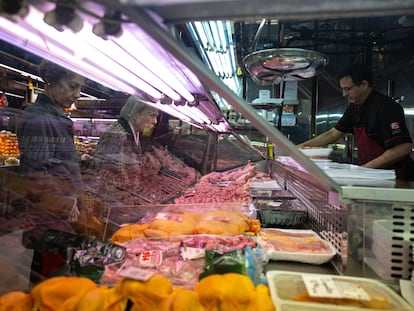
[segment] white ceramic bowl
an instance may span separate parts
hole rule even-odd
[[[298,149],[302,152],[307,156],[310,157],[327,158],[331,153],[333,149],[331,148],[306,148],[304,149]]]

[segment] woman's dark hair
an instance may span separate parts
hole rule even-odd
[[[43,60],[39,65],[38,70],[40,76],[44,81],[44,82],[49,84],[52,83],[56,82],[62,79],[74,74],[74,73],[54,63],[47,60]]]
[[[351,77],[355,85],[360,85],[365,79],[368,83],[371,87],[373,83],[373,75],[372,70],[370,66],[365,64],[351,64],[351,65],[344,69],[338,76],[338,80],[339,80],[345,77]]]

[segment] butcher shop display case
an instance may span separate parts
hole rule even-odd
[[[225,235],[230,236],[235,232],[240,235],[229,241],[234,247],[242,238],[255,246],[262,222],[264,226],[300,227],[312,233],[312,243],[304,242],[313,252],[313,242],[326,245],[327,256],[315,262],[312,256],[305,254],[307,271],[318,270],[313,264],[330,265],[337,274],[378,279],[393,286],[403,279],[408,281],[414,268],[412,251],[414,238],[413,232],[414,202],[412,187],[359,185],[339,182],[308,157],[271,122],[267,122],[243,96],[229,87],[226,80],[238,81],[244,75],[238,67],[230,74],[216,71],[206,57],[213,45],[190,37],[197,20],[228,18],[234,20],[232,24],[213,22],[206,25],[214,29],[226,24],[227,44],[235,38],[231,28],[238,26],[234,18],[263,17],[262,24],[280,24],[280,31],[291,20],[311,17],[371,14],[378,15],[391,9],[403,14],[413,11],[412,1],[351,1],[344,10],[342,1],[321,1],[320,6],[304,1],[298,1],[303,10],[292,9],[291,3],[265,0],[249,4],[245,1],[226,1],[220,5],[213,1],[115,1],[103,0],[81,1],[28,1],[18,1],[19,15],[0,12],[0,40],[14,49],[20,48],[56,63],[88,78],[87,86],[102,83],[97,89],[111,88],[114,92],[133,96],[172,118],[166,123],[160,122],[150,137],[143,137],[143,168],[130,164],[120,165],[114,156],[109,166],[94,159],[93,150],[99,140],[99,135],[115,118],[94,118],[75,119],[75,142],[79,154],[83,180],[82,209],[78,209],[78,199],[66,185],[56,194],[57,183],[42,176],[20,176],[17,165],[0,169],[0,237],[1,271],[6,273],[0,295],[11,290],[29,290],[33,261],[47,276],[68,274],[68,271],[57,271],[58,263],[67,267],[74,249],[65,244],[65,249],[41,249],[45,254],[35,253],[37,238],[29,239],[25,233],[38,228],[70,229],[90,238],[89,250],[101,250],[110,257],[120,250],[122,259],[126,249],[109,244],[114,233],[152,222],[154,215],[169,216],[175,221],[178,214],[215,210],[214,216],[207,215],[202,227],[208,234],[226,227]],[[229,105],[253,125],[273,147],[276,155],[289,156],[296,162],[295,167],[259,152],[234,130],[220,109],[219,102]],[[100,34],[112,13],[116,15],[116,26],[121,26],[123,34]],[[279,189],[259,189],[248,182],[252,177],[278,183]],[[318,79],[313,79],[312,91],[300,89],[313,100],[311,109],[315,109],[320,91],[317,86]],[[39,79],[32,74],[24,75],[25,83],[16,83],[30,95],[34,95],[32,80]],[[60,10],[77,19],[73,24],[61,25],[55,20]],[[266,265],[268,270],[279,267],[297,268],[283,256],[281,261]],[[285,69],[265,85],[283,91],[273,81],[283,84]],[[311,74],[323,74],[327,59],[322,55],[318,67],[311,67]],[[131,259],[143,258],[137,249],[144,244],[139,240],[131,242],[135,251]],[[151,227],[153,235],[186,227],[176,224],[165,230]],[[179,39],[192,40],[203,47],[199,49],[182,45]],[[297,27],[301,41],[310,37],[307,27]],[[221,63],[224,52],[234,51],[241,46],[221,49],[217,55]],[[66,213],[59,221],[51,214],[58,209]],[[227,216],[232,212],[237,212],[235,227]],[[289,287],[289,274],[280,285],[283,290]],[[134,233],[143,234],[132,228],[126,235],[130,241]],[[332,27],[347,30],[339,20]],[[191,270],[175,271],[183,278]],[[102,100],[93,96],[88,98],[92,104]],[[297,68],[296,58],[288,59]],[[286,245],[289,249],[291,239],[285,238]],[[46,213],[40,213],[38,207],[45,207]],[[175,257],[170,263],[172,268],[177,262]],[[280,32],[276,37],[289,39]],[[37,69],[37,65],[29,64],[31,70]],[[268,262],[256,261],[258,267]],[[264,20],[272,13],[275,19]],[[69,285],[61,288],[74,291]],[[326,22],[320,28],[332,26]],[[30,56],[21,63],[28,64]],[[344,62],[341,57],[338,62],[341,66]]]
[[[393,286],[399,286],[399,280],[410,280],[413,267],[412,247],[414,239],[412,219],[414,215],[414,201],[412,184],[395,182],[390,186],[375,186],[375,179],[371,180],[371,186],[357,185],[353,185],[349,183],[339,185],[339,191],[330,191],[323,187],[317,182],[300,166],[294,166],[275,160],[272,164],[272,174],[284,188],[293,194],[306,206],[308,213],[308,226],[317,232],[324,238],[332,243],[336,250],[336,255],[331,262],[337,273],[344,275],[374,278]]]

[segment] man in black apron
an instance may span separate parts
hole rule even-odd
[[[299,145],[299,147],[316,147],[335,142],[346,133],[354,134],[358,150],[360,165],[364,167],[371,168],[395,169],[397,179],[414,181],[414,162],[410,155],[412,151],[412,140],[406,125],[403,108],[391,98],[374,90],[372,85],[373,79],[372,71],[368,66],[360,64],[353,64],[339,75],[339,82],[343,95],[350,103],[342,117],[332,129],[318,136]]]

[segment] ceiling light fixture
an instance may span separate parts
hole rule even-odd
[[[67,28],[71,29],[75,33],[79,32],[83,26],[83,21],[80,17],[76,12],[73,6],[73,1],[63,0],[59,0],[56,4],[55,8],[44,15],[44,22],[61,32]]]
[[[169,60],[171,60],[171,56],[163,49],[158,49],[150,48],[154,43],[150,37],[134,24],[126,24],[124,27],[124,34],[119,38],[113,39],[113,41],[127,52],[143,65],[145,66],[161,79],[175,91],[188,101],[194,101],[194,98],[189,89],[189,81],[197,88],[202,88],[201,84],[196,76],[186,68],[182,66],[173,71],[171,70]],[[183,77],[187,76],[189,80],[187,82]],[[171,97],[174,99],[178,100],[178,98]]]
[[[99,23],[95,24],[92,29],[93,33],[98,36],[107,41],[110,37],[120,37],[123,32],[121,23],[122,21],[122,14],[118,10],[113,12],[107,12]]]
[[[27,15],[29,9],[27,4],[25,0],[0,0],[0,15],[5,17],[16,22]]]
[[[172,105],[174,102],[175,101],[167,96],[163,95],[162,96],[159,101],[160,104],[165,105]]]
[[[190,107],[195,107],[199,106],[200,102],[197,100],[193,102],[187,102],[187,105]]]

